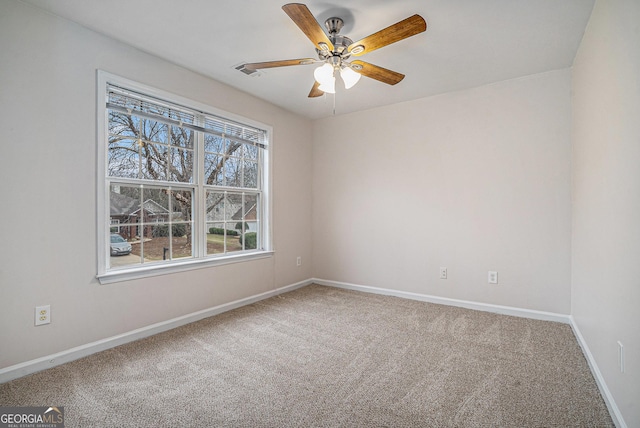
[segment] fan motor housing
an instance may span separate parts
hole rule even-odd
[[[353,43],[351,39],[345,36],[338,35],[334,36],[330,36],[329,38],[334,46],[334,51],[324,51],[316,49],[320,59],[324,60],[332,56],[340,56],[346,59],[346,58],[351,55],[347,53],[347,47]]]
[[[325,22],[325,26],[328,31],[330,40],[334,46],[334,50],[331,51],[316,49],[321,60],[326,60],[332,57],[340,57],[344,59],[348,58],[351,55],[347,53],[347,49],[353,42],[350,38],[338,34],[343,27],[344,23],[342,19],[338,17],[330,17]]]

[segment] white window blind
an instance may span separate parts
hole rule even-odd
[[[197,111],[174,104],[169,104],[162,101],[109,84],[107,108],[113,111],[130,114],[176,126],[187,128],[196,131],[225,138],[244,144],[254,145],[264,148],[266,144],[265,131],[230,121],[205,112]],[[202,115],[205,121],[202,125],[197,124],[196,115]]]

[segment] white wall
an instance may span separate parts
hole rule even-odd
[[[629,426],[640,425],[638,355],[640,252],[640,128],[639,3],[633,0],[598,1],[572,71],[561,70],[363,112],[311,122],[238,91],[16,1],[0,0],[0,177],[2,181],[0,225],[0,369],[19,363],[313,277],[487,303],[573,314]],[[95,73],[98,68],[269,124],[274,127],[274,258],[104,286],[96,282]],[[52,304],[52,325],[33,327],[33,307]],[[626,374],[618,371],[616,341],[624,342],[627,361]],[[499,270],[499,285],[487,285],[487,270]],[[439,266],[448,267],[449,279],[438,280]],[[303,257],[303,267],[295,267],[295,256]]]
[[[0,177],[1,187],[0,234],[0,369],[36,358],[307,279],[311,276],[310,263],[296,268],[295,257],[299,255],[309,262],[311,253],[311,141],[310,122],[243,93],[16,1],[0,0]],[[265,259],[110,285],[98,285],[96,278],[96,69],[102,69],[273,126],[273,204],[275,257]],[[52,324],[34,328],[34,306],[51,304]]]
[[[560,70],[473,89],[315,121],[313,136],[313,239],[314,276],[323,279],[473,301],[567,314],[570,310],[570,130],[570,70]],[[488,285],[486,275],[490,270],[499,272],[499,285]],[[439,280],[439,266],[448,267],[448,280]]]
[[[640,24],[640,3],[636,0],[598,0],[596,4],[573,67],[573,203],[572,314],[587,343],[628,426],[640,426]],[[624,344],[626,360],[625,374],[619,371],[617,340]]]

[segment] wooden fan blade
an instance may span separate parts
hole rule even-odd
[[[316,60],[309,58],[303,58],[301,59],[283,60],[244,64],[244,68],[248,69],[253,70],[278,67],[300,65],[304,65],[311,64],[316,62]]]
[[[283,6],[282,8],[285,12],[296,24],[318,49],[323,50],[323,46],[319,45],[324,42],[330,51],[334,51],[334,47],[327,35],[311,13],[306,5],[298,3],[291,3]]]
[[[316,81],[313,86],[308,96],[310,98],[322,96],[325,93],[319,89],[320,84]]]
[[[356,50],[352,55],[359,56],[372,51],[420,33],[426,31],[426,22],[421,16],[416,14],[360,40],[349,45],[348,50],[350,53],[356,46],[362,46],[364,50],[360,51]]]
[[[390,85],[394,85],[400,82],[405,76],[403,74],[359,60],[351,61],[351,64],[356,66],[354,70],[362,75],[379,81]],[[361,67],[361,70],[356,68]]]

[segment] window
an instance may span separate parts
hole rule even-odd
[[[226,263],[270,255],[268,185],[269,127],[249,120],[218,112],[214,108],[99,71],[98,80],[98,124],[99,182],[105,182],[98,196],[99,250],[98,276],[103,283],[185,269],[204,264]]]

